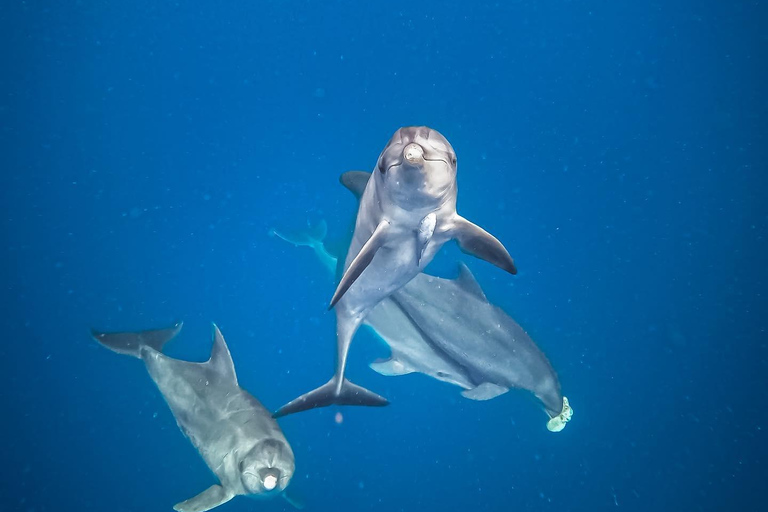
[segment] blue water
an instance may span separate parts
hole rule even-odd
[[[426,124],[444,133],[459,154],[459,212],[492,232],[509,248],[521,272],[514,277],[446,246],[429,271],[450,277],[456,258],[465,258],[490,298],[523,325],[552,361],[576,414],[562,433],[550,434],[538,404],[520,391],[484,403],[462,399],[459,389],[419,375],[384,378],[366,366],[388,350],[363,331],[352,346],[349,378],[391,399],[389,408],[327,408],[287,417],[280,422],[296,453],[297,471],[291,486],[312,511],[520,510],[541,511],[758,510],[768,472],[766,433],[766,270],[768,215],[766,177],[766,4],[759,1],[676,1],[340,2],[336,1],[52,2],[13,0],[0,9],[0,110],[3,321],[0,511],[167,511],[215,482],[202,460],[184,437],[140,362],[108,352],[89,338],[89,327],[112,330],[161,327],[183,318],[185,331],[166,350],[173,356],[198,361],[208,358],[211,321],[220,326],[233,354],[241,383],[271,409],[326,381],[333,367],[334,317],[325,310],[335,285],[308,250],[291,247],[267,233],[327,221],[331,239],[346,236],[357,205],[336,179],[346,169],[370,170],[391,134],[402,125]],[[257,502],[238,497],[221,510],[293,510],[283,499]]]

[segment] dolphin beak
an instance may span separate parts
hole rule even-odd
[[[409,165],[415,166],[423,163],[424,159],[424,152],[422,147],[418,144],[414,143],[410,143],[404,148],[403,153],[404,158]]]

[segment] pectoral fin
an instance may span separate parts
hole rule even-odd
[[[450,231],[450,235],[456,239],[462,251],[489,262],[506,271],[512,274],[516,274],[517,270],[513,260],[503,245],[492,235],[480,227],[456,214],[454,221],[454,227]]]
[[[225,490],[221,485],[213,485],[206,490],[194,497],[183,502],[179,503],[174,506],[174,510],[178,512],[204,512],[214,508],[227,502],[233,498],[234,494]]]
[[[509,388],[502,387],[492,383],[486,382],[474,388],[463,391],[461,394],[466,398],[480,401],[494,398],[509,391]]]
[[[373,370],[382,375],[387,376],[398,376],[413,373],[415,370],[407,366],[401,361],[393,357],[387,360],[381,359],[374,362],[369,365]]]
[[[383,220],[376,228],[369,239],[360,250],[344,273],[333,297],[330,303],[329,309],[332,308],[361,274],[373,259],[377,250],[384,244],[390,225],[389,221]]]
[[[419,254],[418,259],[419,265],[425,250],[434,233],[436,225],[436,213],[430,213],[421,220],[418,230],[418,248]]]
[[[305,504],[304,500],[300,497],[293,491],[284,491],[282,495],[287,502],[296,509],[301,510],[305,508]]]

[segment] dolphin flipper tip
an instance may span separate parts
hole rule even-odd
[[[176,512],[205,512],[221,505],[229,501],[234,497],[234,493],[226,490],[220,485],[213,485],[196,496],[185,501],[178,503],[173,507]]]
[[[451,233],[452,237],[456,239],[461,250],[466,253],[484,260],[504,270],[513,275],[517,274],[517,269],[513,259],[500,241],[482,228],[460,216],[456,215],[454,222],[454,227]]]

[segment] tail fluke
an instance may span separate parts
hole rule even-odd
[[[281,239],[296,246],[305,246],[311,248],[324,266],[331,272],[335,272],[337,265],[337,258],[328,252],[323,242],[327,234],[327,223],[322,219],[318,224],[304,231],[297,231],[287,232],[271,229],[269,233],[272,236],[276,236]]]
[[[109,333],[97,331],[92,329],[91,334],[94,339],[102,345],[111,350],[118,353],[140,358],[141,346],[148,346],[158,351],[162,351],[163,346],[180,332],[183,322],[179,322],[169,328],[162,329],[131,332],[117,332]]]
[[[288,232],[275,229],[271,229],[269,233],[278,237],[296,246],[306,246],[314,248],[323,241],[327,234],[327,223],[322,219],[318,224],[306,230],[300,231],[294,231]]]
[[[297,398],[282,407],[274,413],[273,417],[277,418],[315,408],[337,405],[369,406],[378,407],[390,405],[386,399],[360,386],[354,384],[345,378],[339,388],[336,376],[324,385]]]

